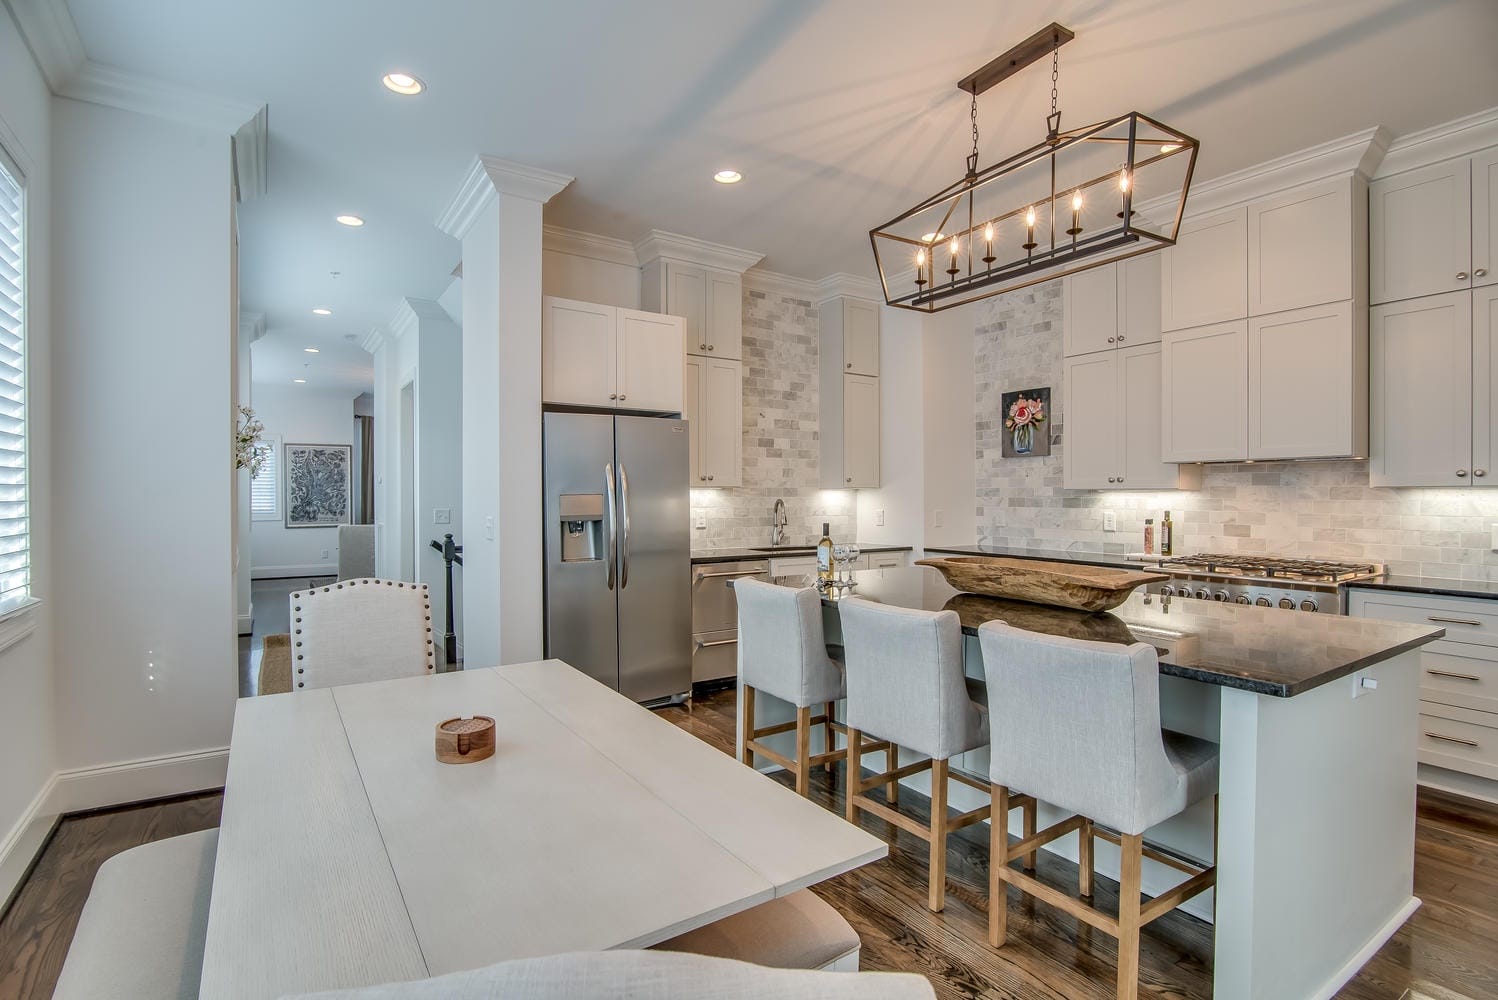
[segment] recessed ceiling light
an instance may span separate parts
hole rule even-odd
[[[931,243],[945,238],[945,234],[941,233],[926,233],[921,238],[924,242]]]
[[[312,309],[313,314],[321,316],[328,316],[332,314],[330,309],[320,307]]]
[[[1180,143],[1164,143],[1159,148],[1159,152],[1162,154],[1167,154],[1172,153],[1182,148]]]
[[[364,219],[360,216],[349,214],[343,214],[335,217],[337,222],[346,226],[353,227],[360,227],[364,225]]]
[[[295,383],[306,383],[307,380],[303,378],[296,378],[292,380]]]
[[[304,347],[304,352],[313,354],[320,353],[320,349],[313,347]]]
[[[715,173],[714,180],[723,184],[732,184],[737,183],[742,180],[742,175],[737,171],[729,169],[725,169]]]
[[[425,86],[421,80],[413,75],[400,72],[392,72],[384,75],[382,79],[383,86],[396,93],[409,96],[421,93]]]

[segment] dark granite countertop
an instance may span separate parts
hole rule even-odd
[[[1349,588],[1394,591],[1431,595],[1486,599],[1498,599],[1498,583],[1479,581],[1468,581],[1429,577],[1388,575],[1347,584]]]
[[[1066,562],[1111,568],[1138,569],[1151,564],[1136,560],[1131,561],[1125,555],[1075,550],[1045,550],[987,545],[928,546],[923,549],[929,555],[951,555],[998,556],[1012,558]]]
[[[1292,697],[1443,636],[1443,629],[1358,618],[1200,601],[1174,601],[1137,591],[1112,612],[1091,613],[961,593],[949,586],[938,572],[928,566],[857,572],[855,596],[903,607],[957,611],[965,634],[976,635],[979,624],[996,619],[1036,632],[1118,643],[1146,642],[1161,650],[1161,674],[1278,697]],[[773,582],[788,586],[810,586],[811,577],[777,577]],[[824,597],[824,605],[836,608],[836,598]]]
[[[716,563],[814,555],[817,547],[813,545],[784,545],[772,550],[747,547],[732,547],[696,550],[691,551],[690,561],[694,564]],[[911,551],[912,546],[882,545],[858,543],[862,554],[886,552]]]

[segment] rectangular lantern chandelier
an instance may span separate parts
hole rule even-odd
[[[1074,33],[1054,23],[962,81],[958,87],[973,96],[973,148],[963,178],[869,233],[887,304],[921,312],[935,312],[1175,244],[1199,147],[1198,141],[1137,111],[1073,130],[1061,131],[1056,103],[1057,51]],[[1043,141],[979,171],[978,167],[976,102],[978,94],[1047,54],[1053,57],[1052,109]]]

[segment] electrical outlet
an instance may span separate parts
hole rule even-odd
[[[330,557],[330,550],[326,549],[321,549],[321,558],[324,560],[328,560]]]
[[[451,525],[451,508],[434,508],[433,515],[433,523],[441,525]]]
[[[1498,524],[1490,524],[1490,530],[1491,534],[1490,545],[1492,551],[1498,551]]]
[[[875,511],[875,526],[883,526],[885,523],[885,513],[884,509],[879,509]]]
[[[1362,697],[1378,689],[1378,680],[1365,672],[1360,672],[1353,675],[1353,698]]]
[[[705,530],[707,527],[707,517],[705,513],[697,512],[694,517],[694,528],[697,530]]]
[[[1109,510],[1102,511],[1103,523],[1103,530],[1106,532],[1116,532],[1117,528],[1116,512]]]
[[[933,511],[933,527],[944,527],[944,510],[938,508]]]
[[[487,540],[495,540],[495,520],[492,515],[484,516],[484,533]]]

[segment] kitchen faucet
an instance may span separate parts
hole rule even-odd
[[[779,546],[783,544],[785,529],[788,523],[784,499],[777,499],[774,504],[772,512],[772,529],[771,546]]]

